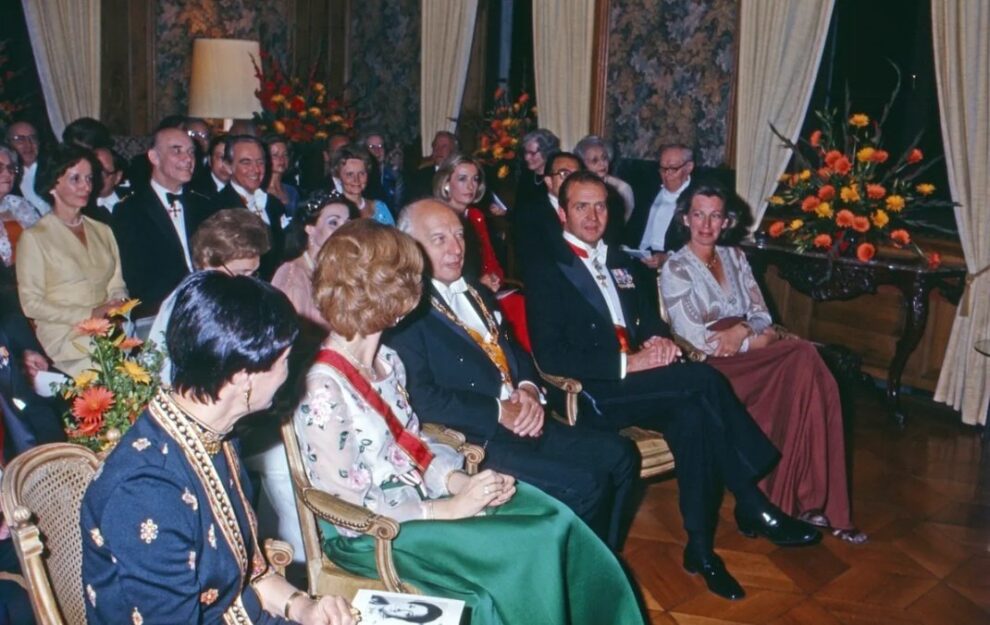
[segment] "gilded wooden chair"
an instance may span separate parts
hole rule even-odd
[[[645,479],[667,474],[674,470],[674,458],[662,433],[634,426],[621,429],[620,434],[632,440],[636,445],[641,456],[641,465],[640,478]],[[576,425],[578,417],[578,398],[583,389],[582,384],[577,380],[570,378],[545,373],[536,366],[544,382],[564,392],[565,396],[565,413],[561,420],[572,426]]]
[[[392,557],[392,542],[400,532],[400,524],[393,519],[377,514],[313,487],[306,473],[292,421],[288,420],[282,425],[281,432],[286,451],[305,554],[309,593],[317,595],[332,594],[352,598],[358,589],[365,588],[399,592],[417,592],[415,588],[401,582]],[[368,578],[349,573],[331,561],[323,551],[317,519],[322,519],[333,524],[374,538],[375,542],[378,579]],[[464,436],[452,430],[427,423],[422,430],[433,439],[457,449],[464,455],[467,472],[473,474],[484,457],[484,451],[479,447],[466,443]],[[278,540],[267,544],[269,558],[275,566],[284,566],[292,560],[291,547]]]
[[[85,624],[86,618],[81,579],[82,557],[79,520],[82,498],[100,463],[96,454],[77,444],[55,443],[38,446],[14,458],[4,471],[0,492],[0,502],[11,531],[12,538],[23,573],[35,617],[39,625]]]

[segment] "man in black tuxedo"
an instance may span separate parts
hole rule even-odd
[[[576,172],[587,170],[577,155],[567,152],[555,152],[547,157],[543,179],[545,191],[537,191],[531,200],[512,213],[516,260],[523,280],[527,281],[528,267],[543,263],[554,248],[562,245],[561,236],[564,214],[558,198],[560,189],[567,177]],[[604,236],[606,242],[618,244],[622,234],[621,228],[624,221],[623,208],[616,203],[610,208],[609,223],[614,226],[607,226]]]
[[[284,205],[278,198],[267,193],[262,186],[267,177],[267,171],[270,162],[264,145],[258,138],[248,135],[240,135],[229,138],[224,157],[231,174],[228,184],[216,197],[213,204],[215,210],[242,207],[254,213],[264,221],[269,229],[271,249],[261,258],[260,277],[269,281],[282,261],[283,245],[283,230],[288,222]]]
[[[545,372],[576,378],[583,384],[580,420],[595,427],[614,431],[633,424],[663,431],[676,460],[681,512],[688,537],[683,563],[688,572],[702,572],[711,592],[733,600],[745,595],[713,550],[713,537],[723,485],[735,494],[736,519],[743,534],[765,536],[778,545],[804,545],[820,541],[821,534],[809,525],[787,516],[770,504],[756,486],[756,481],[772,467],[780,455],[734,396],[726,379],[705,364],[676,362],[680,351],[668,337],[667,329],[635,283],[630,259],[621,251],[602,242],[608,216],[605,185],[595,174],[581,172],[570,175],[560,190],[561,205],[565,207],[564,244],[554,248],[554,257],[530,269],[527,285],[527,316],[535,358]]]
[[[408,182],[406,186],[406,198],[409,202],[433,196],[433,178],[443,161],[460,150],[460,145],[456,135],[448,131],[437,131],[431,143],[432,152],[417,169],[409,173],[407,177]]]
[[[100,176],[100,187],[95,195],[82,211],[84,215],[107,225],[112,225],[112,214],[117,205],[131,193],[131,187],[121,187],[126,163],[123,158],[110,148],[101,147],[93,149],[93,153],[101,167]]]
[[[228,137],[223,135],[212,138],[209,144],[207,152],[208,166],[202,167],[196,172],[190,184],[191,188],[212,201],[228,183],[231,176],[231,172],[224,158]]]
[[[463,223],[449,206],[428,198],[403,209],[397,226],[417,239],[424,249],[433,269],[423,305],[385,339],[398,353],[406,367],[410,402],[421,420],[443,424],[463,432],[470,442],[486,447],[485,467],[506,473],[534,485],[568,505],[614,550],[620,549],[631,489],[638,475],[638,456],[631,442],[614,433],[571,427],[545,417],[537,373],[529,356],[510,336],[487,289],[470,286],[462,276],[464,257]]]
[[[114,207],[111,225],[119,248],[123,274],[130,295],[142,301],[135,313],[136,317],[146,317],[155,315],[162,301],[192,269],[189,251],[189,240],[197,227],[211,212],[206,198],[188,189],[195,165],[195,151],[192,141],[185,131],[177,128],[162,128],[155,133],[153,147],[146,152],[152,169],[150,180],[134,186],[134,193]]]

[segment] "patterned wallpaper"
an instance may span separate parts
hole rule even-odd
[[[355,98],[359,116],[358,126],[376,126],[384,129],[393,141],[408,143],[418,136],[419,120],[420,50],[420,19],[419,0],[362,0],[351,5],[349,89]]]
[[[187,111],[188,84],[190,77],[192,45],[193,40],[201,37],[258,39],[262,47],[285,60],[289,42],[286,17],[290,8],[290,0],[159,0],[157,4],[155,68],[155,114],[157,118],[172,114],[183,114]]]
[[[665,142],[679,142],[696,146],[701,164],[715,166],[726,160],[727,125],[734,65],[734,40],[737,21],[737,0],[611,0],[611,27],[609,41],[608,84],[606,98],[606,135],[615,140],[622,156],[656,159],[656,147]]]

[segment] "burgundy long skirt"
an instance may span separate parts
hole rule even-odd
[[[837,384],[813,344],[803,340],[780,340],[764,348],[726,358],[710,357],[706,362],[723,373],[756,422],[781,452],[781,461],[760,483],[760,488],[774,504],[790,515],[815,510],[823,511],[834,528],[848,529],[853,527],[851,520],[841,406]]]

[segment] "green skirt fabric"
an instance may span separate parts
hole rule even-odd
[[[643,618],[626,575],[614,555],[589,528],[564,505],[528,484],[517,483],[517,493],[510,502],[481,516],[453,521],[411,521],[402,523],[401,530],[393,545],[394,559],[401,578],[427,594],[465,601],[471,612],[470,625],[643,625]],[[355,538],[341,537],[333,526],[321,521],[325,553],[338,565],[356,574],[377,578],[373,540],[367,536]]]

